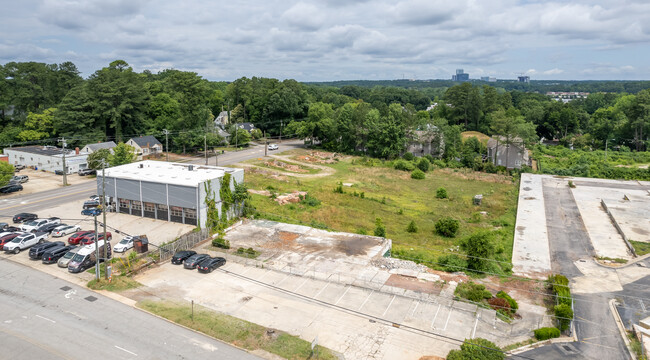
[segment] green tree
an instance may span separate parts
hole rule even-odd
[[[243,146],[247,146],[250,142],[252,138],[251,134],[247,131],[245,129],[237,128],[236,127],[236,131],[231,132],[230,143],[232,145]]]
[[[520,115],[519,111],[513,108],[505,111],[501,110],[492,113],[492,130],[497,139],[497,150],[500,143],[506,146],[506,148],[515,143],[524,143],[531,142],[536,136],[535,129],[535,125],[525,121],[524,117]],[[506,166],[508,163],[508,159],[509,151],[506,151]],[[495,151],[493,161],[496,165],[496,155],[497,151]]]
[[[375,223],[374,236],[382,237],[386,237],[386,229],[382,222],[381,218],[377,217],[375,220]]]
[[[505,359],[505,354],[493,343],[488,340],[480,338],[475,338],[473,339],[466,339],[461,346],[460,350],[451,350],[446,357],[447,360],[501,360]]]
[[[573,311],[570,305],[562,303],[554,307],[554,312],[560,324],[559,328],[562,332],[568,329],[571,321],[573,318]]]
[[[0,162],[0,187],[7,185],[11,179],[14,175],[15,170],[13,165],[12,165],[7,162]]]
[[[97,149],[87,157],[88,168],[98,170],[102,168],[102,162],[105,162],[107,167],[110,166],[111,153],[109,149]]]
[[[44,134],[44,137],[54,136],[54,115],[57,109],[55,108],[49,108],[40,113],[35,113],[29,112],[25,121],[24,126],[27,130],[33,130],[38,132]]]
[[[132,163],[136,158],[135,149],[131,146],[124,143],[119,143],[113,150],[113,154],[109,158],[109,162],[111,166],[117,166]]]
[[[494,255],[495,247],[493,237],[493,233],[486,231],[479,231],[470,236],[462,241],[460,247],[468,256],[467,260],[468,268],[475,271],[485,271],[489,269],[489,259]]]
[[[387,116],[378,116],[372,110],[369,114],[375,115],[367,123],[370,130],[368,136],[367,148],[370,155],[375,157],[388,158],[396,158],[403,150],[407,142],[403,118],[404,116],[402,107],[398,104],[390,104]]]

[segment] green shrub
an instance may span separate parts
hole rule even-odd
[[[334,193],[338,193],[342,194],[344,193],[342,181],[341,183],[340,181],[334,189]]]
[[[439,187],[436,192],[436,198],[440,199],[444,199],[448,198],[448,195],[446,189],[443,187]]]
[[[245,252],[250,255],[255,255],[256,253],[256,252],[252,247],[251,249],[250,247],[246,249]]]
[[[222,238],[223,237],[219,237],[212,240],[212,246],[225,249],[230,249],[230,243],[229,241]]]
[[[404,160],[409,161],[413,161],[415,157],[412,153],[408,152],[406,152],[402,157]]]
[[[541,341],[542,340],[546,340],[559,337],[561,335],[561,331],[557,328],[553,327],[545,327],[534,330],[534,334],[536,339]]]
[[[242,254],[247,250],[242,247],[239,247],[236,252],[239,254]]]
[[[422,157],[428,160],[430,164],[433,164],[435,159],[434,158],[432,155],[428,154],[427,154]]]
[[[430,168],[430,163],[428,159],[423,157],[417,161],[417,168],[424,172],[428,172]]]
[[[515,312],[518,310],[518,304],[515,299],[513,299],[510,295],[503,291],[499,291],[496,295],[497,298],[501,298],[506,300],[509,304],[511,309]]]
[[[314,207],[320,205],[321,203],[321,201],[316,198],[311,196],[308,194],[307,193],[304,197],[300,196],[300,202],[305,205]]]
[[[459,297],[475,302],[480,302],[485,299],[488,299],[492,298],[492,294],[488,291],[486,289],[484,285],[471,282],[466,282],[458,284],[456,288],[454,294]]]
[[[505,353],[500,350],[498,346],[488,340],[480,338],[475,338],[473,339],[466,339],[459,349],[461,350],[451,350],[447,355],[446,360],[501,360],[505,359]]]
[[[455,254],[450,254],[448,255],[444,255],[439,257],[437,263],[441,267],[443,271],[452,272],[456,272],[465,271],[467,267],[467,261],[459,256]]]
[[[386,230],[382,222],[381,218],[377,217],[375,221],[375,225],[374,236],[382,237],[386,237]]]
[[[446,237],[454,237],[459,229],[459,221],[449,217],[445,217],[438,220],[435,224],[435,229],[436,233]]]
[[[363,228],[359,228],[358,230],[357,228],[357,234],[362,235],[367,235],[367,231]]]
[[[480,223],[483,218],[483,216],[478,212],[473,212],[468,222],[473,223]]]
[[[549,284],[552,286],[552,289],[557,299],[558,303],[563,304],[570,306],[572,302],[571,297],[570,289],[568,285],[569,281],[566,277],[560,274],[550,275],[548,279]]]
[[[571,307],[566,304],[562,303],[554,307],[554,312],[560,325],[559,328],[562,332],[568,329],[570,323],[573,318],[573,311]]]
[[[418,232],[418,228],[415,222],[415,221],[412,220],[407,227],[407,232],[412,233],[416,233]]]
[[[359,197],[363,199],[364,197],[365,199],[365,192],[361,192],[359,196]]]
[[[415,169],[411,174],[411,178],[414,179],[419,179],[417,180],[425,179],[425,174],[422,170],[418,169]]]
[[[439,168],[443,168],[447,167],[446,163],[442,160],[437,159],[433,161],[433,163],[434,165]]]
[[[400,160],[395,161],[393,167],[397,170],[408,171],[412,171],[415,169],[415,165],[412,162],[400,159]]]

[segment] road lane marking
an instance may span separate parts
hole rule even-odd
[[[120,347],[116,345],[114,345],[115,347],[116,348],[131,354],[135,356],[139,356],[135,353]]]
[[[33,201],[29,202],[14,205],[5,207],[4,208],[0,208],[0,211],[2,211],[13,208],[26,205],[30,205],[46,201],[69,196],[91,191],[91,189],[88,189],[79,191],[76,192],[68,193],[60,195]]]
[[[446,321],[445,325],[443,329],[443,331],[445,331],[449,321],[451,314],[453,310],[453,309],[451,306],[450,308],[447,320]]]
[[[76,290],[71,290],[64,295],[66,299],[72,299],[72,295],[75,295],[76,294]]]
[[[610,349],[617,350],[618,350],[617,348],[609,346],[596,343],[586,341],[582,340],[584,341],[580,341],[580,342],[596,346],[598,346]]]
[[[50,319],[39,315],[34,315],[37,317],[53,323],[56,323],[56,321]]]
[[[392,304],[396,296],[397,295],[393,295],[393,296],[390,302],[382,315],[382,317],[384,317]]]

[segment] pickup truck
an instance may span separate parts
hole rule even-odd
[[[37,219],[25,222],[20,227],[22,231],[29,232],[34,231],[40,227],[47,224],[51,224],[53,223],[60,224],[61,220],[57,217],[50,217],[52,218],[44,219]]]
[[[3,250],[6,252],[14,252],[12,253],[17,254],[22,250],[26,249],[34,245],[44,241],[48,238],[48,233],[28,233],[16,237],[10,242],[4,245]]]

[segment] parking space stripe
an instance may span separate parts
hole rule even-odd
[[[475,322],[472,333],[471,338],[472,340],[475,336],[476,330],[478,322],[480,317],[480,313],[477,313]]]
[[[352,285],[348,285],[348,286],[345,291],[339,298],[336,302],[335,305],[337,305],[347,293],[351,286]]]
[[[449,321],[451,314],[453,310],[453,307],[450,306],[448,317],[445,324],[444,328],[441,330],[445,331]]]
[[[358,310],[361,310],[362,308],[368,300],[370,297],[374,292],[374,291],[373,289],[361,305]]]
[[[281,282],[282,283],[285,280],[291,275],[287,274],[286,276],[277,283],[276,282],[275,286],[279,286]]]
[[[311,298],[315,298],[317,297],[328,287],[331,282],[329,282],[313,297]]]
[[[393,296],[390,302],[382,315],[382,317],[384,317],[392,304],[396,296],[397,295],[393,295]]]
[[[296,292],[310,279],[306,278],[305,279],[298,287],[299,288],[297,288],[293,291]]]
[[[440,308],[441,308],[441,304],[438,304],[438,308],[432,321],[431,326],[432,329],[435,329],[434,325],[435,321],[437,318]]]
[[[417,309],[419,305],[420,301],[417,301],[411,315],[411,317],[414,317],[414,314]]]
[[[269,270],[266,270],[268,271],[264,273],[258,280],[259,281],[261,281],[268,273],[272,271],[270,268]]]

